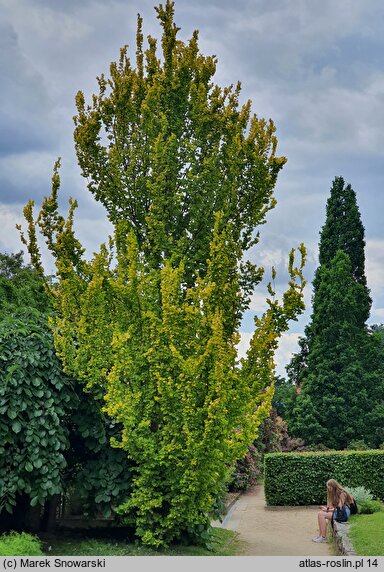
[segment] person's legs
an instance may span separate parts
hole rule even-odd
[[[326,538],[326,526],[327,520],[331,520],[332,518],[332,512],[328,512],[320,511],[318,513],[319,536],[320,537],[316,537],[321,541]]]

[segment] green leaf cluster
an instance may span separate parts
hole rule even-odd
[[[65,452],[68,447],[68,431],[62,422],[73,399],[73,392],[67,378],[63,373],[55,354],[52,337],[46,326],[46,321],[32,313],[25,312],[18,315],[5,317],[0,323],[0,501],[0,508],[12,512],[16,502],[16,494],[25,493],[30,497],[32,506],[44,504],[46,499],[61,492],[62,488],[61,484],[63,471],[66,467]]]
[[[3,315],[13,311],[19,311],[24,308],[34,308],[42,312],[47,312],[51,306],[51,299],[47,294],[44,287],[44,282],[39,274],[32,266],[24,264],[22,251],[15,254],[0,253],[0,310]]]
[[[217,225],[212,258],[209,262],[209,274],[193,288],[185,289],[181,282],[183,267],[174,268],[168,263],[160,270],[147,270],[140,258],[134,237],[129,235],[124,257],[117,251],[118,266],[109,268],[111,257],[104,247],[91,263],[93,271],[89,283],[66,279],[57,287],[60,303],[58,318],[53,318],[55,342],[67,372],[84,380],[90,390],[104,391],[105,410],[114,421],[123,427],[121,438],[113,440],[114,445],[125,450],[133,466],[132,493],[118,511],[127,515],[127,522],[135,525],[137,535],[147,544],[157,545],[169,542],[185,533],[203,538],[209,522],[208,515],[227,470],[241,456],[255,436],[261,419],[268,413],[273,392],[273,355],[279,333],[286,327],[289,319],[302,309],[302,284],[296,284],[297,273],[301,277],[301,271],[291,265],[292,281],[283,304],[273,300],[265,315],[257,320],[257,329],[246,360],[238,367],[235,347],[238,337],[233,334],[219,305],[228,301],[222,288],[220,301],[216,284],[219,280],[229,285],[238,278],[230,264],[220,264],[220,275],[216,274],[218,259],[225,255],[225,248],[219,248],[220,236]],[[94,500],[106,501],[110,494],[105,475],[99,473],[97,477],[104,489]],[[68,295],[74,285],[82,284],[81,305]],[[75,322],[64,320],[69,307],[68,300],[77,313]],[[73,352],[73,335],[78,346]],[[117,495],[115,479],[112,494]]]
[[[120,428],[112,424],[101,411],[102,405],[84,393],[83,387],[63,373],[62,366],[56,355],[52,335],[45,316],[36,311],[25,310],[5,316],[0,323],[0,452],[0,509],[12,513],[22,495],[28,496],[31,506],[43,505],[56,494],[77,495],[83,506],[83,510],[91,514],[100,511],[106,516],[126,497],[131,485],[130,464],[122,451],[110,448],[110,436],[119,434]]]
[[[12,532],[11,533],[0,536],[0,556],[42,556],[43,554],[40,541],[37,537],[25,532],[20,533]]]
[[[120,436],[121,430],[119,426],[111,422],[102,411],[102,404],[89,395],[83,393],[82,387],[77,385],[78,403],[75,409],[71,411],[70,420],[70,448],[65,455],[69,466],[64,478],[66,496],[70,504],[75,500],[80,503],[83,516],[94,516],[102,514],[106,518],[110,517],[114,510],[129,494],[132,484],[132,462],[128,461],[126,454],[121,449],[115,449],[110,446],[110,440]]]
[[[373,494],[368,490],[364,487],[360,486],[361,487],[347,487],[348,492],[352,495],[356,502],[358,507],[358,514],[372,514],[376,512],[384,511],[384,503],[381,501],[373,498]]]

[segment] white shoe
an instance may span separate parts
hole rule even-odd
[[[326,542],[326,538],[322,536],[318,536],[312,539],[312,541],[316,543],[324,543]]]

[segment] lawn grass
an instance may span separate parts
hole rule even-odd
[[[376,513],[365,515],[359,515],[350,519],[350,527],[348,535],[357,554],[364,556],[384,556],[384,512],[376,512]]]
[[[126,542],[121,540],[86,538],[81,539],[77,538],[69,538],[53,540],[46,546],[45,551],[46,555],[69,556],[185,556],[228,556],[237,555],[239,548],[239,542],[237,533],[224,529],[218,528],[214,528],[212,533],[211,550],[197,546],[189,546],[175,545],[167,549],[156,550]]]

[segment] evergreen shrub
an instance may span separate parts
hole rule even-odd
[[[332,478],[336,480],[346,487],[357,487],[362,486],[371,491],[374,497],[384,500],[384,450],[370,450],[368,451],[335,451],[303,453],[274,453],[265,455],[264,462],[265,492],[267,505],[278,506],[322,504],[326,502],[326,481]]]

